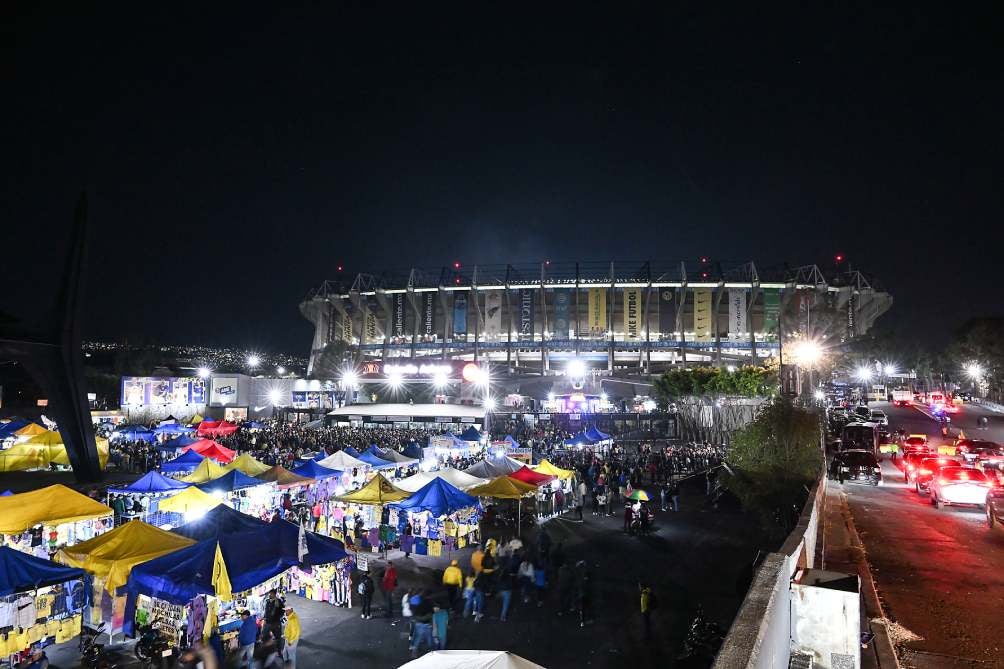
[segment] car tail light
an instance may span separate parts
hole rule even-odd
[[[907,469],[912,471],[913,469],[914,471],[915,467],[913,464],[908,463],[907,465]]]
[[[928,469],[920,469],[918,473],[921,475],[930,475],[934,472]]]
[[[948,482],[948,480],[944,478],[939,478],[938,483],[939,481],[939,485],[946,485]]]

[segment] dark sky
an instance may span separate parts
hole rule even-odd
[[[875,11],[866,3],[844,13],[767,13],[761,9],[670,8],[660,13],[588,10],[583,3],[545,10],[508,5],[432,14],[424,2],[411,15],[392,4],[373,14],[319,3],[298,9],[203,4],[83,3],[69,11],[27,2],[5,21],[14,34],[3,42],[5,179],[2,188],[4,308],[17,313],[48,304],[75,198],[85,188],[90,198],[94,238],[88,287],[88,335],[104,338],[143,337],[173,343],[214,343],[307,352],[311,330],[295,309],[301,297],[344,262],[348,270],[376,271],[414,266],[559,260],[692,260],[702,253],[724,261],[826,263],[839,250],[893,291],[897,305],[884,319],[938,342],[967,316],[1001,312],[1002,196],[1002,23],[1000,14],[967,9]]]

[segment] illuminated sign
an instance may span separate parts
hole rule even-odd
[[[438,375],[451,375],[454,369],[453,365],[446,363],[423,363],[419,364],[409,363],[386,363],[383,368],[383,372],[387,375],[393,375],[415,377],[434,377]]]

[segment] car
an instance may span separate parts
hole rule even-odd
[[[996,488],[991,490],[987,496],[985,505],[986,521],[989,529],[1004,528],[1004,490]]]
[[[929,451],[928,439],[927,435],[915,434],[911,434],[904,440],[901,450],[904,455],[914,452],[928,453]]]
[[[869,421],[875,423],[885,426],[889,426],[889,421],[887,416],[884,411],[875,409],[871,411]]]
[[[861,405],[856,407],[853,411],[857,418],[863,419],[865,421],[869,421],[871,416],[871,411],[869,407],[865,405]]]
[[[907,485],[911,485],[913,473],[918,467],[920,462],[930,457],[930,454],[926,451],[920,452],[916,450],[905,455],[903,459],[903,465],[904,481]]]
[[[990,461],[995,463],[1004,458],[1004,447],[992,441],[968,439],[960,439],[955,444],[958,453],[970,463],[974,463],[978,460],[983,461]]]
[[[973,396],[970,392],[964,391],[960,391],[955,393],[954,397],[965,402],[973,402]]]
[[[944,456],[937,457],[929,457],[921,459],[916,468],[912,473],[912,479],[914,483],[914,490],[919,494],[927,491],[931,480],[943,467],[960,467],[964,464],[960,459]]]
[[[981,508],[985,506],[988,495],[993,486],[990,480],[979,470],[969,467],[945,467],[940,470],[937,475],[932,478],[929,485],[931,504],[937,508],[943,505],[973,505]]]
[[[855,449],[838,452],[831,461],[827,476],[832,480],[837,480],[841,482],[866,483],[876,486],[880,484],[882,479],[881,468],[877,459],[872,451]]]

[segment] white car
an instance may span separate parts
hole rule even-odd
[[[931,503],[934,506],[956,504],[975,505],[981,508],[985,506],[988,493],[992,488],[992,484],[981,471],[967,467],[944,467],[937,472],[930,481],[929,487]]]
[[[885,426],[889,426],[889,421],[887,416],[884,411],[880,410],[872,410],[870,414],[870,422],[876,423]]]

